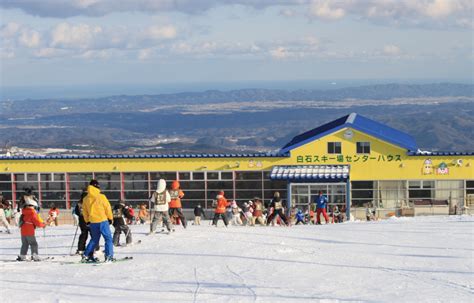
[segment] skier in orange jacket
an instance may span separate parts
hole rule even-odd
[[[171,199],[170,203],[169,204],[169,213],[170,217],[176,214],[179,218],[184,228],[188,227],[187,226],[187,222],[182,212],[182,207],[181,200],[184,196],[184,192],[180,189],[180,184],[177,180],[173,181],[171,186],[171,190],[168,191],[170,195]]]
[[[217,196],[216,198],[217,202],[216,204],[215,213],[212,224],[216,226],[217,228],[217,223],[220,217],[223,220],[226,227],[228,226],[228,221],[226,215],[225,217],[226,208],[230,206],[230,202],[228,202],[224,196],[224,191],[220,191]]]

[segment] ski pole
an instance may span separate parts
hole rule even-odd
[[[73,240],[71,246],[69,255],[70,254],[71,256],[72,252],[72,251],[75,241],[79,227],[79,223],[76,228],[76,229]]]
[[[45,248],[46,254],[48,257],[48,244],[47,246],[46,242],[45,227],[43,227],[43,241],[45,244]]]

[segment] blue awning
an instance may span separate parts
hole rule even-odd
[[[307,166],[274,166],[271,173],[270,178],[273,180],[306,181],[346,181],[349,177],[349,165],[309,165]]]

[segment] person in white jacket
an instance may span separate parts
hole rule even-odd
[[[152,212],[151,216],[150,235],[154,233],[159,222],[163,221],[169,233],[171,231],[171,227],[170,220],[168,212],[169,208],[169,202],[171,201],[171,197],[169,193],[166,189],[166,182],[164,179],[160,179],[158,182],[156,191],[152,195],[150,199],[151,205],[151,212]]]

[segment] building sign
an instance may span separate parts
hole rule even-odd
[[[426,159],[423,164],[422,173],[424,175],[430,175],[434,173],[433,164],[432,160],[429,158],[430,159]]]
[[[448,175],[449,173],[449,169],[446,163],[442,162],[437,169],[437,174],[440,175]]]
[[[319,163],[334,162],[334,161],[342,163],[352,163],[377,162],[384,162],[401,161],[401,155],[397,154],[393,155],[392,154],[386,155],[380,155],[376,156],[364,155],[313,155],[307,154],[309,155],[301,155],[297,156],[297,163]]]

